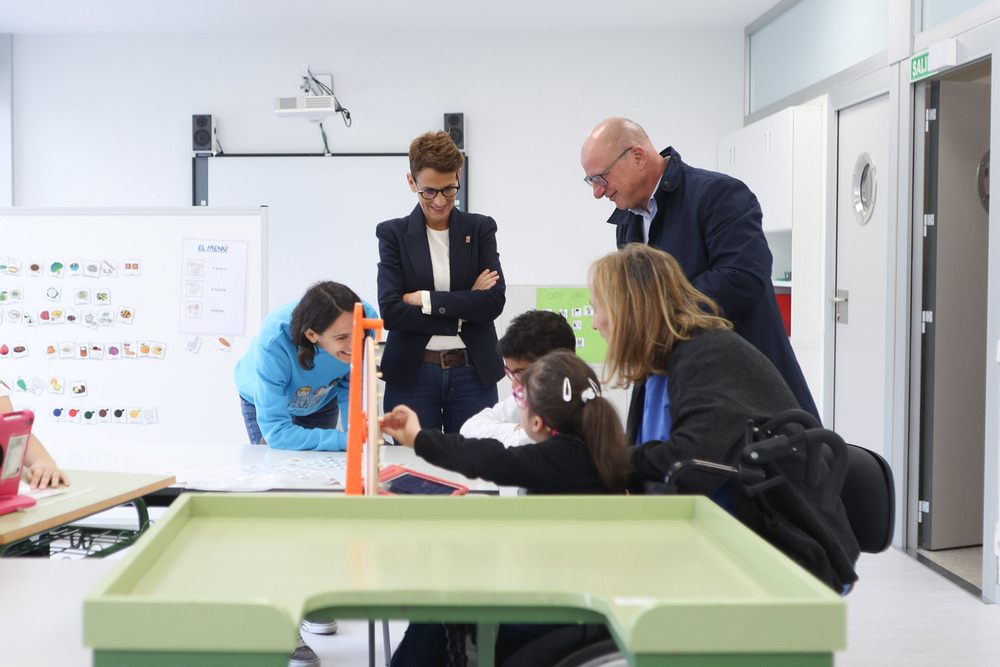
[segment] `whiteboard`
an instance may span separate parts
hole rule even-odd
[[[7,209],[0,210],[0,330],[0,378],[13,389],[11,399],[16,408],[28,408],[36,413],[35,433],[62,466],[88,467],[88,451],[99,457],[103,446],[126,446],[141,449],[150,444],[247,442],[232,370],[259,328],[266,305],[262,297],[266,263],[266,212],[261,210],[167,209]],[[191,302],[184,253],[185,240],[214,244],[216,252],[240,249],[246,268],[229,284],[216,309],[239,314],[244,321],[239,331],[193,334],[184,332],[184,306]],[[126,344],[135,354],[127,359],[123,353]],[[219,285],[210,276],[201,285]]]
[[[407,155],[295,156],[256,155],[252,156],[219,156],[208,159],[208,202],[210,206],[237,207],[266,206],[268,210],[268,263],[267,302],[275,306],[298,300],[314,282],[331,280],[345,284],[377,309],[377,278],[378,246],[374,230],[379,222],[408,215],[418,201],[405,180],[409,167]]]

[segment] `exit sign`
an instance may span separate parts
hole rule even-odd
[[[929,52],[925,52],[910,58],[910,83],[914,82],[932,75],[937,71],[931,71],[929,65]]]

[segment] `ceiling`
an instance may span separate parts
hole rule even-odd
[[[349,27],[427,30],[537,29],[542,30],[620,28],[703,28],[715,26],[745,27],[782,0],[504,0],[489,2],[474,0],[307,0],[0,0],[0,34],[202,33],[310,31]]]

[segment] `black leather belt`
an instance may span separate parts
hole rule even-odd
[[[423,362],[438,364],[443,370],[470,365],[466,349],[462,348],[457,349],[443,350],[439,351],[425,350],[422,358]]]

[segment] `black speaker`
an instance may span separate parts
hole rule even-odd
[[[448,132],[451,138],[459,150],[464,150],[464,113],[444,113],[444,130]]]
[[[198,152],[213,152],[214,128],[211,114],[192,115],[192,150]]]

